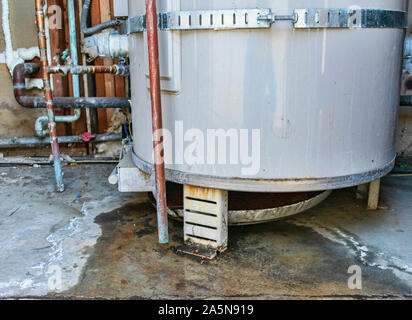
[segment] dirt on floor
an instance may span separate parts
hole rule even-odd
[[[0,168],[0,235],[2,246],[0,250],[0,297],[101,298],[133,299],[180,298],[280,298],[304,299],[313,298],[412,298],[412,254],[408,241],[412,233],[412,218],[410,193],[412,189],[412,180],[408,178],[390,178],[383,180],[381,210],[374,212],[366,211],[364,201],[356,200],[354,188],[335,191],[328,200],[310,211],[288,219],[262,225],[235,227],[229,229],[229,248],[214,261],[206,262],[187,256],[178,255],[174,249],[183,243],[182,222],[169,220],[170,244],[158,245],[155,210],[145,194],[121,194],[106,181],[114,165],[80,165],[64,167],[67,191],[62,194],[53,193],[53,170],[47,166],[39,168],[26,167]],[[352,274],[347,272],[351,266],[359,266],[362,273],[362,290],[349,290],[348,283]],[[62,287],[49,289],[50,276],[47,272],[53,266],[61,269],[63,280]]]

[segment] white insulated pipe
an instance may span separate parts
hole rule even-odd
[[[9,69],[10,73],[12,73],[16,65],[22,63],[26,60],[31,60],[36,57],[40,56],[39,49],[38,47],[24,48],[20,48],[15,51],[13,48],[10,26],[10,13],[9,4],[8,0],[2,0],[2,25],[3,33],[5,41],[6,49],[4,54],[5,56],[5,61]]]

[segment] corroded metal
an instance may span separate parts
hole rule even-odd
[[[26,148],[31,147],[35,147],[47,145],[51,143],[51,139],[47,137],[45,138],[34,137],[30,138],[22,138],[0,139],[0,148],[18,148],[22,147]],[[102,135],[97,135],[93,138],[93,142],[97,142],[120,141],[123,135],[120,134],[100,134]],[[76,136],[69,136],[59,137],[59,144],[76,143],[83,143],[85,142],[81,135]]]
[[[42,71],[44,87],[45,97],[48,113],[49,130],[54,163],[56,186],[58,192],[63,192],[64,190],[63,175],[58,142],[55,118],[53,102],[53,95],[50,82],[50,76],[46,69],[48,68],[47,51],[47,45],[45,25],[44,9],[42,0],[35,0],[36,18],[38,32],[38,36],[42,67]]]
[[[31,96],[27,95],[25,83],[25,75],[29,75],[37,73],[41,67],[36,63],[25,64],[20,64],[15,67],[13,71],[13,83],[15,99],[22,106],[28,108],[47,108],[46,98],[42,97]],[[73,97],[53,97],[53,106],[56,108],[63,108],[67,109],[76,108],[130,108],[130,103],[127,98],[111,97],[81,97],[77,98]]]
[[[408,13],[403,11],[380,10],[370,9],[327,9],[312,8],[308,9],[295,9],[294,13],[296,17],[296,21],[293,28],[300,29],[333,28],[389,28],[406,29],[408,26]]]
[[[129,66],[116,65],[104,66],[91,66],[69,65],[64,65],[62,66],[49,66],[46,70],[50,73],[59,74],[63,76],[70,74],[76,75],[87,74],[94,74],[103,73],[119,75],[124,76],[129,76]]]
[[[229,210],[228,215],[228,224],[234,226],[249,225],[267,223],[302,213],[318,205],[328,198],[332,191],[329,190],[321,193],[314,197],[294,204],[273,208],[250,210]],[[173,216],[183,218],[184,213],[182,209],[176,209],[169,213]]]
[[[175,251],[176,253],[177,254],[193,256],[197,257],[203,260],[212,260],[216,258],[217,256],[218,250],[199,245],[193,244],[188,244],[181,246],[177,247]]]
[[[250,192],[295,192],[318,191],[330,190],[355,186],[373,181],[387,175],[393,168],[395,164],[395,159],[377,169],[357,174],[350,175],[334,176],[319,178],[309,178],[259,179],[252,179],[237,177],[233,177],[229,178],[215,175],[203,175],[180,171],[166,168],[166,177],[167,181],[184,184],[228,190]],[[139,169],[147,173],[153,172],[153,165],[143,160],[133,152],[133,161]]]
[[[217,249],[220,252],[226,251],[228,244],[228,191],[197,187],[186,185],[184,187],[184,238],[185,244],[192,244],[207,248]]]
[[[252,192],[248,193],[232,191],[228,192],[228,225],[235,226],[259,224],[275,221],[302,213],[317,206],[324,201],[331,195],[332,190],[321,192],[304,192],[282,193],[258,193]],[[171,183],[167,183],[168,205],[168,213],[170,217],[178,220],[182,220],[184,216],[184,203],[183,186],[178,184]],[[148,195],[152,205],[156,206],[156,200],[151,192]]]
[[[169,239],[168,234],[168,222],[167,211],[166,190],[165,169],[163,157],[164,156],[163,137],[161,133],[162,127],[162,118],[161,95],[160,81],[159,62],[158,31],[157,26],[157,13],[155,0],[148,0],[146,5],[147,25],[148,51],[149,59],[150,87],[152,111],[153,144],[154,152],[155,180],[157,199],[158,231],[159,239],[159,243],[168,243]]]

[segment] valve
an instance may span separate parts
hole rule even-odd
[[[91,134],[87,132],[86,132],[82,134],[82,141],[86,143],[90,142],[91,140],[96,138],[96,136]]]

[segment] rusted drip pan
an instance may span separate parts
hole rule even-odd
[[[57,135],[53,101],[53,95],[50,82],[50,76],[46,69],[48,65],[47,54],[47,45],[45,25],[45,20],[43,8],[43,0],[35,0],[36,18],[40,51],[42,67],[42,72],[46,104],[48,112],[49,128],[53,159],[54,159],[54,163],[56,186],[58,192],[63,192],[64,190],[62,167],[61,163],[59,147]]]
[[[160,83],[159,58],[157,13],[155,0],[148,0],[146,7],[147,30],[149,62],[150,86],[152,113],[153,141],[155,168],[155,176],[157,207],[159,243],[168,243],[168,219],[166,193],[165,168],[163,159],[164,153],[162,130],[163,126],[162,121],[161,92]]]
[[[13,73],[13,83],[15,99],[22,106],[28,108],[47,108],[47,100],[43,97],[28,96],[25,84],[25,77],[36,73],[40,70],[40,66],[35,63],[27,63],[25,64],[20,64],[15,67]],[[72,109],[70,108],[119,108],[126,109],[131,108],[130,102],[127,98],[109,97],[81,97],[77,98],[71,97],[53,97],[53,106],[56,108]]]
[[[273,221],[304,212],[316,206],[325,200],[331,193],[331,191],[317,192],[276,193],[263,193],[241,192],[229,191],[228,195],[229,225],[235,226],[264,223]],[[167,182],[168,206],[168,214],[173,218],[182,219],[183,215],[183,185]],[[152,193],[148,193],[149,197],[154,206],[156,201]]]

